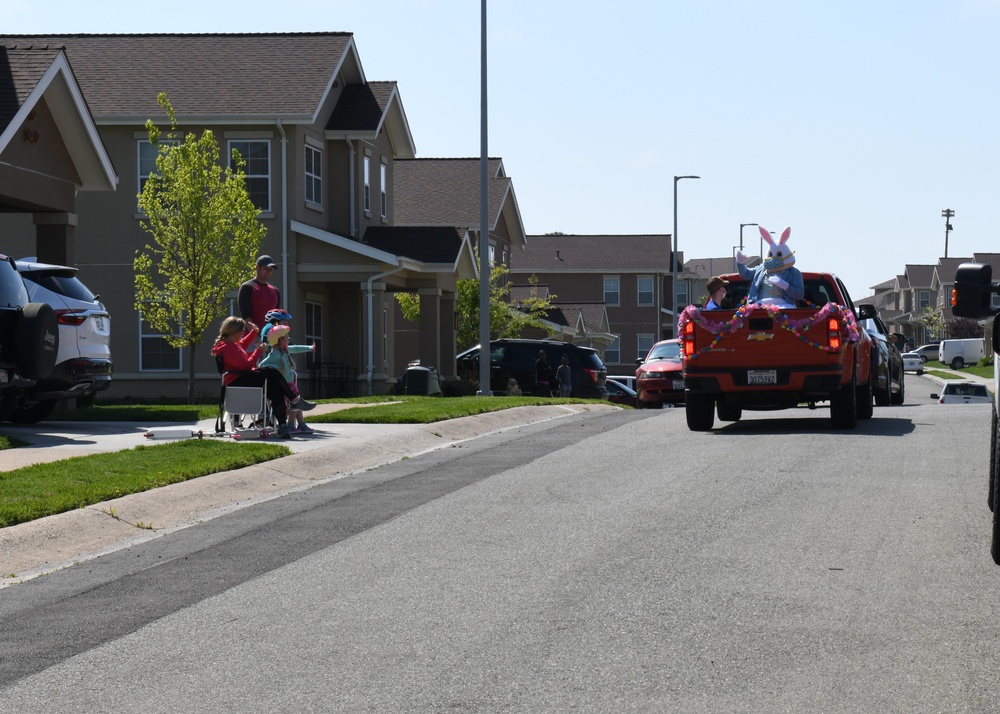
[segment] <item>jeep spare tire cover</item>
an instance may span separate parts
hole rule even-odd
[[[56,363],[59,344],[58,323],[54,310],[47,303],[28,303],[18,317],[16,328],[16,364],[20,376],[29,379],[46,379],[51,373]]]

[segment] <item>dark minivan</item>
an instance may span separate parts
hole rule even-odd
[[[509,379],[514,378],[525,395],[535,393],[535,366],[539,351],[544,350],[553,375],[552,390],[558,393],[554,379],[555,369],[560,365],[563,354],[568,354],[572,381],[572,397],[579,398],[608,399],[606,384],[607,371],[596,350],[560,341],[521,339],[501,339],[491,341],[490,391],[499,396],[506,393]],[[457,369],[460,376],[466,376],[478,380],[480,346],[477,345],[457,355]]]

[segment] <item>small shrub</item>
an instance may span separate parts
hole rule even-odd
[[[479,387],[477,381],[473,381],[466,379],[450,379],[440,381],[440,385],[443,397],[451,397],[474,396],[477,392]]]

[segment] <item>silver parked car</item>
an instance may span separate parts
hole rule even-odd
[[[77,278],[77,268],[36,262],[35,257],[16,260],[16,267],[22,278],[32,302],[47,303],[55,311],[59,334],[59,346],[54,369],[47,378],[38,380],[35,386],[23,392],[22,401],[9,417],[12,422],[33,423],[49,418],[59,400],[75,398],[78,405],[92,403],[95,394],[108,388],[112,378],[112,362],[110,346],[110,316],[97,295]]]
[[[951,381],[945,383],[940,394],[931,394],[931,399],[937,399],[939,404],[992,404],[992,398],[985,384]]]

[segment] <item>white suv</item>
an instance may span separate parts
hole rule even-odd
[[[11,422],[32,423],[49,418],[59,400],[75,398],[78,404],[92,403],[95,393],[109,388],[112,377],[112,363],[110,347],[110,317],[103,304],[76,276],[77,268],[36,262],[35,257],[16,260],[16,268],[22,277],[32,302],[48,303],[55,312],[59,333],[59,346],[55,367],[50,375],[25,392],[22,405],[10,415]]]

